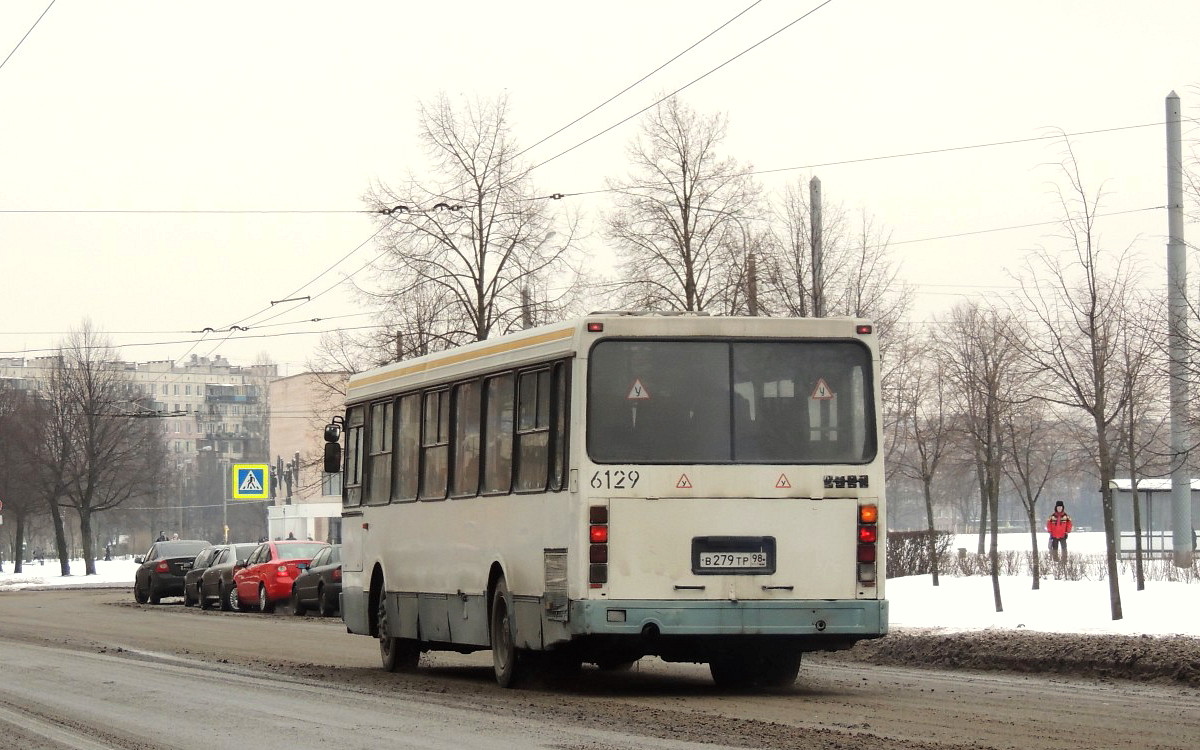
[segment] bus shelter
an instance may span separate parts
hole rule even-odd
[[[1148,557],[1170,557],[1173,553],[1171,478],[1145,478],[1138,481],[1136,499],[1131,490],[1131,480],[1127,478],[1114,479],[1110,485],[1116,492],[1116,515],[1118,556],[1133,557],[1136,547],[1136,533],[1133,520],[1133,506],[1137,502],[1141,515],[1141,533],[1143,554]],[[1191,483],[1191,513],[1194,526],[1200,518],[1200,479],[1192,478]],[[1192,543],[1195,550],[1196,533],[1193,529]]]

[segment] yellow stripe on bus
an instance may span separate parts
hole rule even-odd
[[[428,362],[357,379],[350,382],[349,387],[352,390],[400,378],[415,373],[455,364],[483,357],[515,350],[568,338],[574,335],[576,329],[572,327],[514,341],[497,344],[473,351],[456,353]]]

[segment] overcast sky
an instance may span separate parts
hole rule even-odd
[[[0,356],[39,355],[88,316],[132,362],[216,354],[247,364],[264,351],[290,375],[301,371],[318,336],[307,332],[372,323],[355,301],[335,284],[379,252],[369,245],[352,253],[375,230],[360,198],[373,180],[396,181],[425,167],[415,135],[416,102],[438,94],[510,98],[514,136],[523,146],[534,143],[638,79],[729,20],[753,2],[611,0],[605,3],[187,2],[56,0],[31,32],[50,0],[5,0],[0,5],[0,60],[17,48],[0,70],[0,270],[3,274]],[[1101,241],[1115,249],[1133,242],[1148,264],[1148,284],[1164,286],[1165,222],[1165,201],[1164,99],[1172,89],[1181,94],[1185,117],[1200,117],[1200,3],[1195,0],[978,0],[834,0],[681,93],[699,111],[728,113],[730,128],[724,152],[761,170],[768,191],[819,175],[826,200],[868,210],[889,229],[904,278],[919,287],[914,320],[923,322],[963,297],[1003,294],[1026,251],[1055,245],[1052,226],[928,239],[1054,220],[1060,216],[1052,191],[1062,145],[1046,140],[842,165],[838,162],[1032,138],[1059,127],[1069,133],[1118,129],[1074,138],[1087,185],[1107,191],[1102,212],[1126,212],[1101,224]],[[761,0],[730,25],[613,103],[527,154],[536,163],[559,153],[706,73],[816,8],[822,0]],[[590,191],[625,173],[623,151],[637,124],[631,121],[533,172],[542,193]],[[568,198],[571,208],[596,221],[608,207],[603,194]],[[253,327],[231,339],[187,333],[236,323]],[[297,291],[318,299],[251,317]],[[604,258],[603,236],[594,231],[589,248]]]

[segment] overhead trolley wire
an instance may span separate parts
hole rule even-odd
[[[728,65],[805,19],[832,2],[834,0],[825,0],[818,5],[759,41],[666,95],[628,116],[580,142],[536,164],[527,171],[531,172],[561,157],[622,125],[667,100]]]
[[[50,3],[25,34],[17,43],[7,56],[0,63],[0,70],[9,61],[19,48],[49,11],[54,4],[56,0],[51,0]]]
[[[733,175],[733,177],[754,176],[784,172],[880,161],[1013,145],[1065,138],[1086,136],[1161,126],[1164,122],[1153,122],[1140,124],[1105,128],[1074,132],[946,147],[807,164],[794,166],[751,170]],[[659,189],[670,183],[649,183],[642,185],[624,186],[620,188],[602,188],[585,191],[556,193],[528,198],[529,201],[558,199],[644,189]]]
[[[514,160],[588,117],[650,78],[722,30],[764,1],[756,0],[754,2],[689,46],[604,101],[566,124],[510,157],[509,162]]]

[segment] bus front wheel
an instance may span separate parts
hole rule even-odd
[[[512,598],[502,577],[497,583],[493,593],[490,626],[490,631],[494,671],[498,684],[505,688],[513,687],[519,680],[523,667],[524,655],[517,649],[513,629]]]

